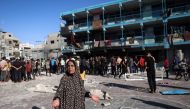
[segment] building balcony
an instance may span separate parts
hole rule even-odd
[[[69,46],[64,49],[63,50],[64,53],[71,52],[76,52],[87,51],[91,49],[105,48],[116,48],[121,47],[132,48],[149,47],[160,47],[167,48],[169,47],[168,43],[169,44],[167,39],[172,39],[170,38],[165,38],[164,35],[154,35],[156,36],[150,35],[152,36],[143,36],[145,37],[139,36],[129,37],[117,39],[111,40],[105,40],[89,41],[78,43],[76,44],[80,45],[80,48],[78,48],[73,45]],[[190,44],[190,39],[182,39],[182,37],[174,37],[173,40],[174,45],[186,44]],[[189,33],[186,34],[189,36]]]
[[[99,20],[102,22],[98,22],[103,26],[98,26],[101,28],[104,27],[106,28],[118,26],[125,25],[134,24],[144,22],[151,22],[153,20],[160,20],[160,19],[162,15],[162,10],[155,10],[157,11],[143,12],[142,14],[146,15],[141,18],[140,13],[136,14],[124,15],[120,17],[111,17],[107,18],[104,20],[104,24],[103,25],[103,20]],[[93,24],[94,21],[89,21],[87,26],[87,22],[80,23],[76,24],[73,26],[74,25],[69,25],[68,28],[74,32],[80,32],[84,31],[91,30],[95,29]]]
[[[150,11],[141,13],[143,14],[142,18],[143,22],[149,22],[153,20],[157,20],[161,19],[163,15],[163,11],[161,10],[157,10],[153,11]]]
[[[61,27],[60,32],[63,37],[67,37],[67,36],[72,34],[72,31],[74,26],[72,25],[67,26]]]
[[[171,19],[181,17],[190,16],[190,5],[187,5],[183,6],[175,7],[171,8],[170,12],[171,10],[170,14],[171,13],[168,19]]]
[[[110,47],[133,47],[148,46],[152,46],[163,45],[164,41],[164,36],[162,35],[156,35],[158,36],[150,37],[146,37],[138,36],[123,38],[112,40],[106,40],[94,41],[92,45],[92,48]]]
[[[125,25],[129,24],[133,24],[137,23],[136,20],[137,22],[140,18],[140,14],[132,14],[134,15],[130,15],[119,17],[113,17],[105,19],[105,22],[104,27],[107,28],[117,26],[124,25],[127,24]]]
[[[90,29],[91,27],[92,29],[92,22],[89,22],[87,25],[87,22],[85,22],[83,23],[75,24],[73,28],[73,32],[84,31],[86,31]]]
[[[171,34],[168,35],[169,43],[173,43],[173,45],[177,45],[190,44],[190,32],[188,31],[185,32],[181,34],[177,33]]]
[[[140,20],[140,14],[133,14],[131,15],[123,16],[122,18],[122,22],[127,23],[134,22],[138,20]]]

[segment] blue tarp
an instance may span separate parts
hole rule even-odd
[[[166,95],[181,95],[190,94],[190,92],[185,90],[177,89],[170,89],[172,90],[168,90],[160,91],[161,94]]]

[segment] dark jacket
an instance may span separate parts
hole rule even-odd
[[[147,71],[151,70],[155,70],[155,66],[153,65],[155,65],[155,61],[153,57],[149,56],[147,56],[145,60],[146,62]]]

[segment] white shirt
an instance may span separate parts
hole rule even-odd
[[[65,65],[65,61],[63,60],[61,60],[61,64],[62,66]]]
[[[2,71],[6,71],[8,69],[7,62],[8,61],[3,60],[0,62],[0,66]]]

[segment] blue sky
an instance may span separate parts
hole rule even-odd
[[[27,42],[36,44],[38,42],[42,41],[46,38],[49,33],[57,32],[59,31],[60,21],[59,17],[61,12],[69,11],[89,6],[96,5],[102,3],[108,2],[114,0],[0,0],[0,28],[4,31],[12,33],[15,36],[22,42]]]

